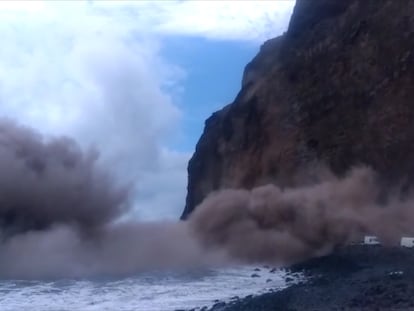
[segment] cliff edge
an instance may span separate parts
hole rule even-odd
[[[414,0],[395,1],[391,0],[297,0],[288,30],[283,36],[265,42],[256,57],[246,66],[240,91],[233,103],[214,113],[206,120],[204,130],[188,166],[188,194],[182,219],[186,218],[201,201],[212,191],[225,188],[249,188],[266,183],[276,183],[282,185],[293,185],[297,175],[300,171],[317,163],[324,163],[336,174],[341,175],[354,165],[366,164],[374,168],[386,182],[398,183],[405,190],[411,184],[414,174],[414,17]]]

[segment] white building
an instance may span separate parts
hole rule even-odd
[[[377,245],[380,244],[379,239],[375,236],[366,236],[365,235],[363,244],[373,245]]]
[[[402,237],[401,240],[400,246],[405,247],[410,247],[408,248],[414,247],[414,237]]]

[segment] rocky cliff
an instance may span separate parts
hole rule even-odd
[[[384,181],[401,184],[405,189],[414,177],[414,17],[414,0],[397,1],[393,0],[297,0],[288,30],[283,36],[265,42],[256,57],[246,66],[242,82],[242,87],[234,102],[215,113],[205,122],[205,128],[188,167],[188,196],[182,216],[184,220],[208,193],[221,188],[250,188],[256,185],[270,182],[291,186],[300,171],[317,163],[324,163],[336,174],[343,174],[353,165],[367,164],[379,172]]]

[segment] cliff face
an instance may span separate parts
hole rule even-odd
[[[248,188],[269,182],[287,185],[295,184],[295,177],[304,168],[321,162],[330,167],[333,172],[340,175],[354,165],[367,164],[374,168],[388,182],[400,182],[405,188],[414,177],[414,16],[414,0],[345,0],[341,1],[321,0],[297,0],[288,31],[282,36],[265,42],[257,56],[246,66],[241,90],[232,104],[213,114],[205,123],[205,128],[188,167],[188,193],[183,219],[212,191],[224,188]]]

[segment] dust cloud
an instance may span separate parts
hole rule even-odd
[[[0,127],[0,278],[18,278],[23,279],[102,276],[124,276],[147,271],[188,269],[248,263],[270,263],[276,265],[285,265],[330,252],[336,248],[359,240],[364,234],[376,234],[387,245],[395,245],[402,234],[414,234],[414,215],[410,197],[403,201],[391,196],[386,199],[377,184],[375,173],[367,168],[355,168],[343,179],[324,173],[322,180],[300,187],[282,189],[272,184],[248,190],[223,190],[209,195],[185,222],[141,222],[124,219],[131,207],[129,186],[121,186],[112,179],[108,171],[97,163],[98,153],[93,150],[85,152],[70,138],[46,139],[31,129],[20,126],[9,120],[1,119]]]
[[[204,252],[190,233],[186,223],[144,223],[122,220],[131,207],[129,199],[129,186],[121,187],[113,180],[108,172],[98,165],[98,153],[92,150],[85,152],[72,140],[68,138],[45,139],[34,131],[3,119],[0,124],[0,278],[42,278],[126,275],[150,270],[165,269],[185,269],[206,266],[217,261],[219,257]]]
[[[266,185],[249,190],[227,190],[213,193],[197,207],[190,220],[194,232],[206,248],[214,249],[218,247],[226,250],[231,257],[246,262],[262,262],[283,265],[291,264],[308,258],[327,254],[337,248],[348,244],[361,242],[364,235],[377,235],[384,245],[393,246],[398,245],[401,235],[414,235],[414,209],[411,208],[412,200],[408,198],[402,201],[390,195],[385,201],[383,190],[378,186],[376,174],[370,169],[362,167],[351,170],[348,175],[341,179],[329,174],[325,174],[324,180],[312,185],[295,188],[281,189],[274,185]]]

